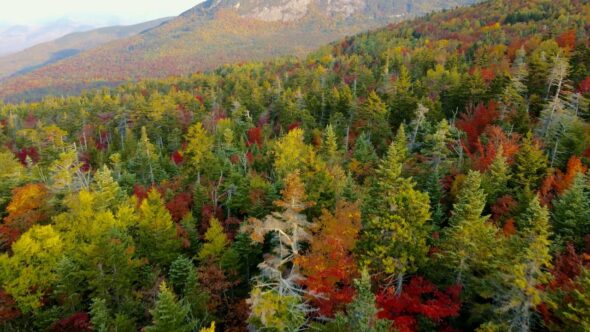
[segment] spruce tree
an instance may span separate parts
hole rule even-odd
[[[145,328],[146,332],[189,332],[193,331],[196,324],[188,319],[190,308],[185,304],[178,301],[175,294],[168,288],[165,282],[162,282],[159,289],[159,293],[154,310],[149,310],[153,318],[152,325]]]
[[[519,188],[521,190],[529,189],[530,190],[536,190],[539,186],[546,175],[547,171],[547,157],[534,140],[533,135],[529,132],[524,138],[519,151],[515,157],[514,169],[513,171],[514,175],[513,180],[515,188]]]
[[[554,227],[557,242],[562,246],[571,241],[577,248],[583,248],[585,240],[585,236],[590,233],[590,189],[588,183],[588,177],[581,173],[576,176],[571,187],[560,196],[557,199],[554,203],[554,207],[552,215],[552,223]]]

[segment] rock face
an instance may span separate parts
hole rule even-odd
[[[183,16],[213,17],[219,10],[234,10],[242,17],[255,19],[267,22],[292,22],[302,19],[311,12],[333,18],[347,18],[353,16],[368,16],[372,18],[383,17],[400,17],[410,13],[414,0],[207,0],[184,13]]]

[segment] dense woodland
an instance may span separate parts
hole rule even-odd
[[[0,106],[0,248],[0,320],[5,331],[301,331],[590,331],[590,176],[586,175],[590,160],[590,6],[587,1],[546,1],[494,0],[472,7],[435,14],[343,40],[302,59],[282,58],[271,62],[230,65],[190,77],[147,81],[66,98],[49,97],[38,103]]]

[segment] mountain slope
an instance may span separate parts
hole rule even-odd
[[[213,68],[222,64],[250,60],[261,60],[280,55],[303,55],[321,45],[336,39],[428,11],[471,3],[475,0],[430,1],[426,0],[405,1],[331,0],[282,0],[278,1],[262,0],[208,0],[163,25],[132,37],[115,41],[37,70],[22,76],[6,80],[0,85],[0,97],[10,102],[50,93],[74,93],[87,86],[121,82],[131,79],[185,74]]]
[[[0,57],[0,79],[16,74],[25,73],[75,55],[83,51],[105,44],[114,40],[132,36],[157,26],[169,20],[169,18],[164,18],[139,24],[127,26],[118,26],[108,27],[82,32],[75,32],[55,40],[34,46],[17,53]]]

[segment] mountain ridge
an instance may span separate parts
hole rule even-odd
[[[117,40],[38,69],[24,75],[4,80],[0,86],[0,99],[10,102],[34,99],[47,94],[67,94],[78,93],[85,87],[105,84],[109,85],[135,79],[181,75],[212,69],[224,64],[250,60],[258,61],[284,55],[303,56],[320,46],[343,37],[398,21],[405,17],[422,14],[428,11],[454,7],[460,4],[472,4],[475,0],[460,0],[440,1],[414,0],[410,6],[408,1],[326,0],[282,0],[278,2],[266,0],[208,0],[190,9],[161,25],[125,39]],[[344,15],[331,16],[337,5],[348,5]],[[254,18],[266,15],[265,19]]]

